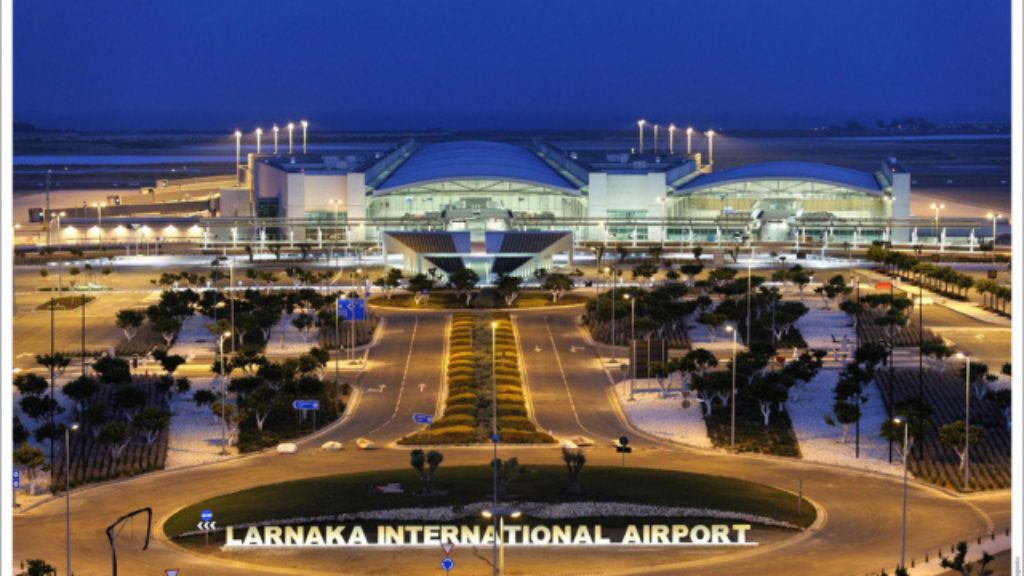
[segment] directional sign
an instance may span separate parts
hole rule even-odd
[[[200,517],[201,521],[208,522],[213,520],[213,514],[212,510],[208,509],[201,510]]]
[[[429,425],[433,423],[433,418],[431,415],[420,413],[414,413],[413,418],[413,422],[420,424],[425,424]]]
[[[200,521],[197,525],[197,529],[203,532],[207,532],[212,531],[216,529],[216,521]]]
[[[365,300],[356,298],[354,299],[342,298],[337,300],[337,314],[339,318],[344,321],[358,320],[357,321],[365,320]]]
[[[621,436],[619,439],[619,445],[624,447],[628,445],[629,443],[629,438],[626,436]]]
[[[453,569],[455,564],[453,559],[449,557],[445,557],[441,562],[441,566],[444,571],[448,573]]]
[[[294,400],[293,403],[293,408],[296,410],[320,410],[320,405],[318,400]]]
[[[178,576],[179,572],[179,569],[166,569],[165,572],[165,576]]]
[[[615,450],[619,453],[623,453],[623,454],[632,452],[632,447],[626,446],[618,446]]]
[[[446,556],[450,556],[451,552],[454,547],[454,544],[450,542],[447,542],[442,544],[442,548]]]
[[[16,469],[13,472],[13,489],[20,489],[20,471]]]

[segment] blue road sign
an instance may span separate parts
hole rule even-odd
[[[20,471],[16,469],[13,472],[13,489],[20,489]]]
[[[318,400],[294,400],[293,403],[293,408],[297,410],[320,410],[320,405]]]
[[[429,425],[432,424],[433,418],[431,415],[420,413],[414,413],[413,418],[413,422],[420,424],[425,424]]]
[[[445,557],[441,562],[441,567],[446,573],[451,571],[454,567],[455,564],[453,559],[449,557]]]
[[[206,522],[210,522],[213,518],[213,514],[212,510],[208,509],[201,510],[200,517],[201,521]]]
[[[357,321],[365,320],[365,300],[357,298],[352,299],[346,298],[342,298],[337,300],[337,315],[344,321],[358,320]]]

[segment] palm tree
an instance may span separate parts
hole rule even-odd
[[[571,449],[566,447],[562,449],[562,458],[566,465],[569,482],[568,492],[574,494],[580,494],[582,491],[580,483],[580,477],[582,470],[586,463],[586,457],[583,451],[579,449]]]
[[[432,492],[432,486],[433,478],[444,457],[442,453],[437,451],[433,450],[425,454],[422,449],[416,449],[410,452],[410,463],[413,468],[416,469],[424,483],[423,495],[430,495]]]

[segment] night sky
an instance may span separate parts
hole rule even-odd
[[[940,120],[1008,121],[1010,116],[1010,0],[758,0],[613,2],[440,0],[381,1],[73,0],[14,0],[14,119],[46,127],[133,129],[179,128],[217,130],[307,117],[318,127],[357,130],[442,127],[449,129],[626,129],[638,118],[732,128],[799,128],[856,119],[863,122],[909,116]]]

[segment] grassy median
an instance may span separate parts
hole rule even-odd
[[[212,509],[220,526],[274,519],[325,516],[350,512],[410,507],[456,506],[489,500],[491,496],[491,467],[485,466],[445,468],[442,464],[434,480],[435,496],[415,495],[422,483],[413,469],[403,469],[321,477],[263,486],[198,502],[174,514],[164,525],[165,533],[172,538],[183,532],[194,531],[202,509]],[[528,471],[509,485],[510,500],[537,502],[618,502],[713,509],[759,515],[806,527],[815,520],[815,509],[805,500],[798,515],[796,496],[767,486],[731,478],[662,470],[612,467],[584,467],[581,477],[582,494],[567,493],[568,480],[564,466],[522,464]],[[379,494],[373,486],[401,482],[404,494]]]

